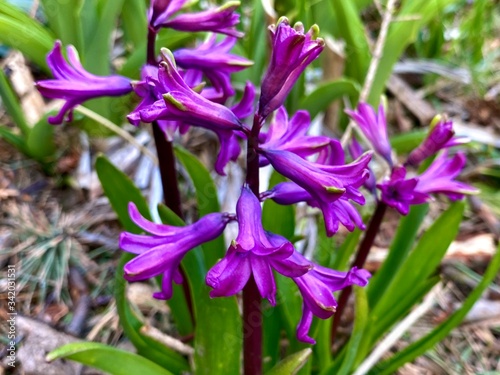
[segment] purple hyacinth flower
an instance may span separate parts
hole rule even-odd
[[[357,227],[364,230],[365,226],[359,213],[351,201],[352,200],[359,204],[364,204],[365,200],[361,194],[357,195],[350,194],[353,190],[351,186],[340,198],[328,204],[329,209],[324,213],[325,228],[330,236],[337,232],[341,223],[348,231],[352,231]],[[270,199],[279,204],[286,205],[295,204],[299,202],[305,202],[312,207],[320,207],[320,204],[304,189],[292,182],[283,182],[274,186],[272,189],[261,194],[261,200]]]
[[[305,34],[303,25],[299,22],[292,28],[289,24],[288,19],[282,16],[276,25],[271,25],[269,28],[272,40],[272,51],[270,64],[262,82],[258,113],[263,118],[265,118],[284,103],[285,99],[300,75],[310,63],[318,57],[324,47],[324,40],[316,37],[320,30],[317,25],[312,26],[310,30]]]
[[[184,69],[193,69],[201,71],[210,81],[216,91],[223,93],[223,98],[226,99],[235,94],[230,78],[230,74],[236,72],[240,71],[252,65],[252,62],[242,57],[235,55],[229,53],[235,44],[237,39],[233,37],[227,37],[223,40],[217,43],[215,33],[208,40],[194,49],[179,49],[174,52],[174,56],[178,66]]]
[[[375,151],[383,157],[392,168],[393,163],[392,160],[392,150],[388,139],[386,119],[383,106],[379,106],[378,114],[376,114],[373,108],[368,103],[359,103],[356,111],[348,110],[346,112],[358,125],[363,133],[371,143]]]
[[[445,150],[438,156],[425,172],[418,176],[418,182],[416,185],[415,190],[423,194],[439,193],[444,194],[453,200],[462,199],[466,195],[477,194],[478,190],[470,185],[454,180],[460,174],[466,163],[466,158],[464,154],[460,152],[448,159],[448,152]]]
[[[241,291],[252,275],[262,297],[268,299],[273,306],[276,302],[276,287],[272,269],[288,277],[298,277],[310,270],[310,262],[303,260],[292,261],[288,259],[295,251],[292,244],[286,240],[275,246],[271,244],[266,233],[262,228],[261,219],[262,214],[259,200],[255,196],[248,187],[243,187],[242,192],[237,204],[237,216],[239,231],[237,238],[232,243],[225,257],[210,269],[206,277],[206,283],[214,289],[210,292],[210,297],[231,296]]]
[[[324,136],[308,136],[307,132],[310,126],[310,117],[308,112],[304,110],[300,110],[295,113],[293,117],[289,120],[286,110],[282,105],[278,110],[274,119],[271,123],[268,132],[261,135],[260,143],[260,147],[264,149],[285,150],[290,151],[304,158],[317,153],[326,148],[331,146],[331,138]],[[270,163],[265,158],[261,157],[260,162],[261,167]]]
[[[163,274],[161,292],[155,293],[154,297],[160,299],[169,299],[172,295],[172,281],[180,283],[182,279],[178,270],[179,264],[186,253],[192,249],[221,235],[229,221],[233,219],[231,215],[223,213],[212,213],[205,216],[193,224],[183,227],[178,227],[153,223],[145,219],[139,212],[134,203],[129,203],[129,214],[133,222],[152,235],[139,235],[126,232],[121,233],[119,244],[120,248],[128,252],[139,255],[124,266],[125,278],[129,281],[145,280]]]
[[[407,215],[409,211],[410,205],[425,203],[428,199],[429,195],[421,191],[417,191],[416,188],[418,182],[418,178],[414,178],[406,179],[406,169],[401,166],[393,167],[390,178],[377,186],[381,191],[381,200],[389,206],[398,210],[400,214]]]
[[[312,321],[313,315],[323,319],[328,319],[335,313],[337,306],[333,293],[349,286],[353,285],[366,286],[371,275],[369,272],[363,269],[352,268],[349,272],[343,272],[334,270],[312,263],[312,269],[308,272],[299,277],[294,277],[293,280],[296,283],[303,298],[302,317],[297,327],[297,337],[300,341],[311,344],[315,344],[315,340],[311,338],[308,334]],[[308,262],[306,258],[301,254],[295,251],[289,259],[294,262],[301,263]],[[283,237],[276,235],[270,235],[269,239],[274,246],[278,246],[286,241]]]
[[[155,102],[139,111],[140,116],[143,121],[148,122],[163,120],[179,121],[187,124],[202,127],[214,131],[220,140],[221,148],[214,168],[219,174],[224,175],[224,166],[231,160],[236,160],[240,153],[240,149],[234,131],[245,129],[236,115],[228,108],[220,104],[210,101],[192,89],[184,80],[176,68],[174,59],[170,51],[166,49],[162,49],[163,60],[158,71],[158,81],[162,95],[162,99]]]
[[[408,155],[407,164],[414,166],[418,166],[422,161],[435,154],[442,149],[466,143],[470,140],[464,137],[454,137],[453,121],[440,121],[433,126],[427,136],[421,144]]]
[[[47,56],[47,62],[55,79],[42,80],[37,82],[36,86],[43,96],[48,98],[61,99],[66,101],[56,116],[48,118],[48,122],[55,125],[72,120],[72,111],[78,105],[88,100],[105,96],[121,96],[127,94],[132,91],[131,81],[127,78],[119,75],[103,76],[96,76],[86,71],[81,64],[76,49],[71,45],[67,47],[67,54],[69,62],[65,60],[62,54],[61,41],[56,41],[53,49]]]
[[[366,153],[350,164],[344,165],[325,165],[308,161],[288,151],[274,150],[259,150],[270,162],[279,173],[288,178],[307,191],[318,205],[324,215],[327,234],[330,236],[334,234],[338,228],[338,222],[335,226],[335,206],[331,203],[341,198],[344,194],[346,199],[351,199],[360,204],[364,204],[364,196],[357,190],[366,180],[369,176],[367,169],[368,164],[371,158],[371,153]]]
[[[162,28],[171,28],[179,31],[194,32],[214,32],[238,37],[242,37],[243,33],[237,31],[235,27],[239,22],[239,16],[234,10],[241,4],[236,1],[231,1],[217,8],[207,10],[199,12],[182,14],[174,16],[189,0],[152,0],[148,15],[149,23],[151,28],[156,31]]]

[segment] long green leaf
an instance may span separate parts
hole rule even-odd
[[[142,0],[127,0],[125,5],[122,10],[122,25],[126,42],[130,44],[135,48],[144,43],[148,27],[146,15],[147,14],[146,3]]]
[[[424,234],[406,260],[397,271],[391,282],[370,314],[371,324],[375,331],[381,333],[381,329],[377,326],[378,322],[391,316],[393,324],[400,315],[405,315],[407,306],[396,304],[393,302],[402,300],[410,294],[426,281],[436,270],[447,250],[450,244],[457,234],[462,217],[464,206],[463,202],[454,202],[447,211],[442,214]]]
[[[364,82],[370,61],[370,49],[364,26],[354,2],[350,0],[330,0],[334,10],[336,24],[335,29],[339,34],[333,34],[338,38],[343,39],[346,43],[345,51],[346,55],[346,75],[359,83]]]
[[[418,230],[428,211],[428,204],[412,206],[409,215],[402,218],[386,259],[375,275],[369,282],[368,291],[369,306],[373,309],[377,302],[385,292],[387,286],[390,282],[395,274],[394,270],[397,270],[410,251],[416,237]]]
[[[222,373],[238,374],[240,370],[240,359],[242,344],[242,327],[236,297],[210,299],[209,294],[210,290],[205,283],[206,268],[203,256],[206,251],[203,244],[203,249],[199,247],[188,252],[182,261],[182,265],[189,283],[193,299],[196,326],[195,331],[195,373],[201,375],[208,375]],[[173,220],[168,224],[179,225],[182,221],[166,207],[162,207],[162,217],[167,220]]]
[[[294,375],[304,366],[311,355],[313,351],[309,348],[306,348],[285,358],[269,371],[264,374],[267,375]]]
[[[179,146],[175,146],[175,154],[180,162],[189,174],[195,188],[199,213],[201,217],[207,214],[220,211],[220,206],[218,200],[216,186],[208,171],[200,161],[191,153]],[[215,264],[217,260],[223,257],[225,253],[225,246],[223,237],[219,236],[218,238],[203,245],[205,251],[204,256],[207,269]]]
[[[16,134],[15,134],[6,127],[2,126],[0,126],[0,138],[2,138],[9,143],[15,147],[20,151],[29,156],[29,152],[24,138]]]
[[[500,246],[499,246],[486,271],[481,282],[477,286],[469,295],[463,304],[461,308],[456,311],[444,322],[430,333],[396,354],[392,357],[376,366],[369,374],[372,375],[382,375],[394,373],[394,371],[423,354],[448,335],[463,319],[483,293],[495,278],[500,270]]]
[[[153,375],[171,375],[173,374],[155,363],[145,358],[133,353],[111,347],[100,343],[90,342],[78,342],[65,345],[56,349],[48,354],[46,360],[51,361],[62,358],[73,360],[78,362],[98,369],[114,375],[144,374]]]
[[[82,0],[65,1],[55,0],[41,0],[42,5],[44,10],[44,14],[47,18],[50,28],[55,31],[58,38],[65,44],[71,44],[81,51],[83,46],[83,35],[82,26],[80,20],[80,11],[84,1]]]
[[[321,84],[311,93],[303,98],[299,104],[299,108],[308,110],[312,119],[319,113],[325,110],[332,102],[345,96],[355,96],[359,95],[359,85],[354,80],[343,78],[330,82]]]
[[[126,298],[126,282],[123,276],[123,266],[133,258],[132,254],[124,253],[121,258],[117,270],[115,281],[115,296],[120,322],[127,336],[137,349],[140,354],[147,358],[176,373],[190,369],[187,362],[182,356],[154,340],[144,335],[140,331],[144,324],[131,309]],[[104,156],[99,156],[96,161],[96,171],[105,193],[125,230],[134,233],[139,233],[143,231],[133,223],[128,214],[128,202],[134,202],[142,215],[148,219],[151,219],[147,203],[139,190],[125,174],[119,170]]]
[[[46,61],[46,55],[52,48],[56,38],[45,28],[36,21],[32,19],[19,9],[3,0],[0,0],[0,42],[19,50],[44,70],[49,71]]]
[[[342,365],[337,373],[339,375],[346,375],[351,373],[358,350],[358,347],[362,344],[363,334],[368,323],[369,309],[366,292],[365,288],[354,286],[355,302],[355,318],[353,331],[348,342],[346,350],[346,355],[342,361]]]
[[[21,131],[25,137],[28,135],[31,129],[25,119],[21,106],[17,97],[9,83],[3,69],[0,69],[0,96],[2,100],[2,104],[6,107],[7,111]]]

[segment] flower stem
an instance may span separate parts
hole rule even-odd
[[[243,290],[243,343],[244,375],[262,375],[262,322],[261,297],[254,279],[252,275]],[[261,122],[261,117],[255,114],[252,130],[248,136],[247,159],[247,169],[246,182],[254,194],[259,197],[259,158],[257,153],[258,141],[258,135],[260,130]]]
[[[158,157],[158,161],[164,199],[166,205],[181,218],[183,218],[180,195],[177,178],[177,172],[175,166],[175,158],[173,150],[172,143],[166,139],[165,135],[159,126],[157,122],[153,122],[152,125],[156,148]],[[157,63],[155,53],[156,31],[149,25],[147,39],[147,63],[156,67]],[[183,280],[182,284],[183,290],[187,303],[191,318],[194,325],[194,314],[192,297],[188,282],[188,279],[183,267],[180,267],[180,272],[182,276]]]
[[[148,27],[147,42],[147,63],[150,65],[156,66],[157,64],[156,58],[155,45],[157,33],[155,29],[151,26]]]
[[[377,206],[360,245],[357,252],[356,257],[352,265],[353,267],[362,268],[367,258],[376,236],[378,232],[388,206],[382,202],[378,202]],[[335,339],[338,327],[341,321],[342,316],[352,291],[352,285],[343,289],[340,295],[336,312],[333,319],[331,338],[332,347],[334,345]]]

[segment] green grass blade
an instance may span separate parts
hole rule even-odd
[[[83,45],[83,36],[82,25],[80,19],[80,11],[83,5],[83,0],[62,1],[58,0],[41,0],[45,16],[46,16],[50,27],[56,34],[63,44],[71,44],[75,46],[81,52]]]
[[[369,320],[369,309],[366,291],[363,287],[354,286],[353,288],[355,296],[355,318],[353,331],[349,339],[346,349],[346,355],[343,360],[337,375],[346,375],[350,374],[354,364],[359,347],[362,343],[363,335]]]
[[[463,304],[461,308],[454,312],[448,319],[426,336],[402,350],[389,359],[379,364],[368,374],[373,375],[380,375],[391,374],[406,363],[408,363],[432,348],[436,344],[443,339],[459,324],[495,278],[500,270],[500,245],[494,256],[491,260],[482,280],[477,286],[469,295]]]
[[[399,302],[410,296],[423,285],[427,282],[428,278],[435,272],[446,252],[446,251],[458,232],[459,225],[461,221],[464,208],[464,202],[454,202],[434,223],[423,235],[414,249],[409,255],[406,260],[397,271],[387,288],[370,314],[371,324],[373,331],[377,332],[374,339],[388,327],[378,327],[379,322],[383,320],[388,323],[389,315],[392,320],[391,324],[397,321],[399,317],[406,313],[409,304],[400,304]]]
[[[53,34],[36,21],[32,19],[19,9],[3,0],[0,0],[0,42],[20,51],[36,64],[46,71],[49,71],[46,61],[46,55],[53,47],[55,40]]]
[[[2,103],[5,107],[7,111],[21,131],[25,137],[30,133],[31,129],[29,125],[26,121],[20,104],[16,94],[14,92],[3,70],[4,69],[0,69],[0,96],[2,100]]]
[[[217,189],[213,180],[208,171],[198,158],[185,149],[176,145],[175,148],[175,154],[178,160],[183,166],[189,175],[195,188],[200,217],[213,212],[220,212],[220,207],[217,195]],[[221,258],[225,255],[225,245],[223,237],[219,236],[218,238],[203,245],[205,251],[204,256],[207,269],[215,264]]]
[[[384,262],[369,283],[368,288],[368,298],[370,307],[373,309],[377,302],[385,292],[385,290],[394,276],[394,270],[397,270],[408,254],[414,243],[418,230],[428,211],[428,204],[412,206],[409,215],[402,218],[393,241],[391,244],[388,255]]]

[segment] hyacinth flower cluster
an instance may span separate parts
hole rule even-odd
[[[84,71],[75,54],[69,54],[70,65],[63,58],[59,42],[48,57],[55,79],[39,82],[38,87],[46,96],[67,101],[53,123],[61,123],[74,106],[92,98],[111,95],[123,95],[133,91],[142,99],[127,118],[132,124],[155,123],[162,129],[167,139],[172,140],[176,132],[183,133],[193,126],[214,132],[220,140],[220,150],[213,169],[223,176],[226,164],[239,158],[245,143],[247,154],[247,177],[234,213],[211,213],[182,228],[152,223],[141,216],[133,204],[129,205],[130,218],[147,233],[140,235],[124,232],[120,238],[120,248],[137,256],[124,266],[127,281],[139,281],[162,275],[161,290],[153,296],[159,299],[172,298],[172,283],[182,283],[180,265],[185,254],[194,248],[221,235],[228,223],[235,221],[238,225],[238,235],[231,243],[225,256],[207,272],[206,282],[212,289],[210,297],[231,296],[240,292],[252,278],[261,297],[276,305],[275,273],[291,278],[296,284],[303,298],[303,315],[297,327],[297,338],[303,342],[314,343],[309,333],[313,315],[325,320],[333,315],[338,305],[332,293],[352,285],[366,286],[370,275],[366,270],[354,268],[347,272],[331,270],[314,263],[298,252],[290,241],[263,228],[261,202],[268,198],[285,205],[303,202],[322,211],[328,236],[334,235],[341,224],[350,230],[364,225],[356,206],[364,204],[365,200],[359,189],[370,179],[369,166],[371,152],[364,153],[348,164],[339,141],[325,136],[309,136],[310,117],[306,111],[298,111],[290,117],[283,105],[295,82],[310,63],[316,59],[324,48],[324,41],[318,37],[319,29],[315,25],[306,32],[301,22],[291,26],[285,17],[269,28],[272,49],[269,66],[263,78],[258,103],[253,85],[248,82],[239,102],[228,106],[227,101],[236,93],[229,75],[251,65],[250,61],[229,52],[240,34],[235,28],[240,17],[234,12],[237,3],[232,2],[217,8],[195,13],[179,13],[186,1],[153,0],[149,9],[149,40],[153,39],[162,26],[184,31],[204,31],[227,35],[221,40],[212,35],[196,48],[171,51],[163,49],[159,59],[148,50],[148,63],[142,68],[140,81],[133,81],[121,76],[96,77]],[[263,192],[259,191],[259,168],[270,165],[289,180]],[[253,114],[252,124],[245,121]]]
[[[476,194],[477,189],[456,179],[465,166],[467,160],[463,152],[457,152],[452,155],[449,148],[469,142],[467,138],[455,136],[452,122],[438,117],[432,122],[427,135],[419,146],[410,152],[404,164],[398,164],[393,155],[393,151],[388,140],[387,125],[383,106],[379,106],[378,113],[369,105],[365,103],[360,103],[356,110],[349,110],[345,112],[355,121],[374,149],[390,166],[390,174],[384,178],[376,187],[380,192],[380,201],[389,206],[396,209],[401,215],[407,215],[411,205],[418,205],[433,199],[433,194],[442,194],[453,200],[463,199],[465,195]],[[354,158],[362,151],[361,147],[354,138],[349,148]],[[435,157],[427,168],[421,173],[415,170],[426,160]],[[369,189],[373,191],[375,178],[371,178]]]

